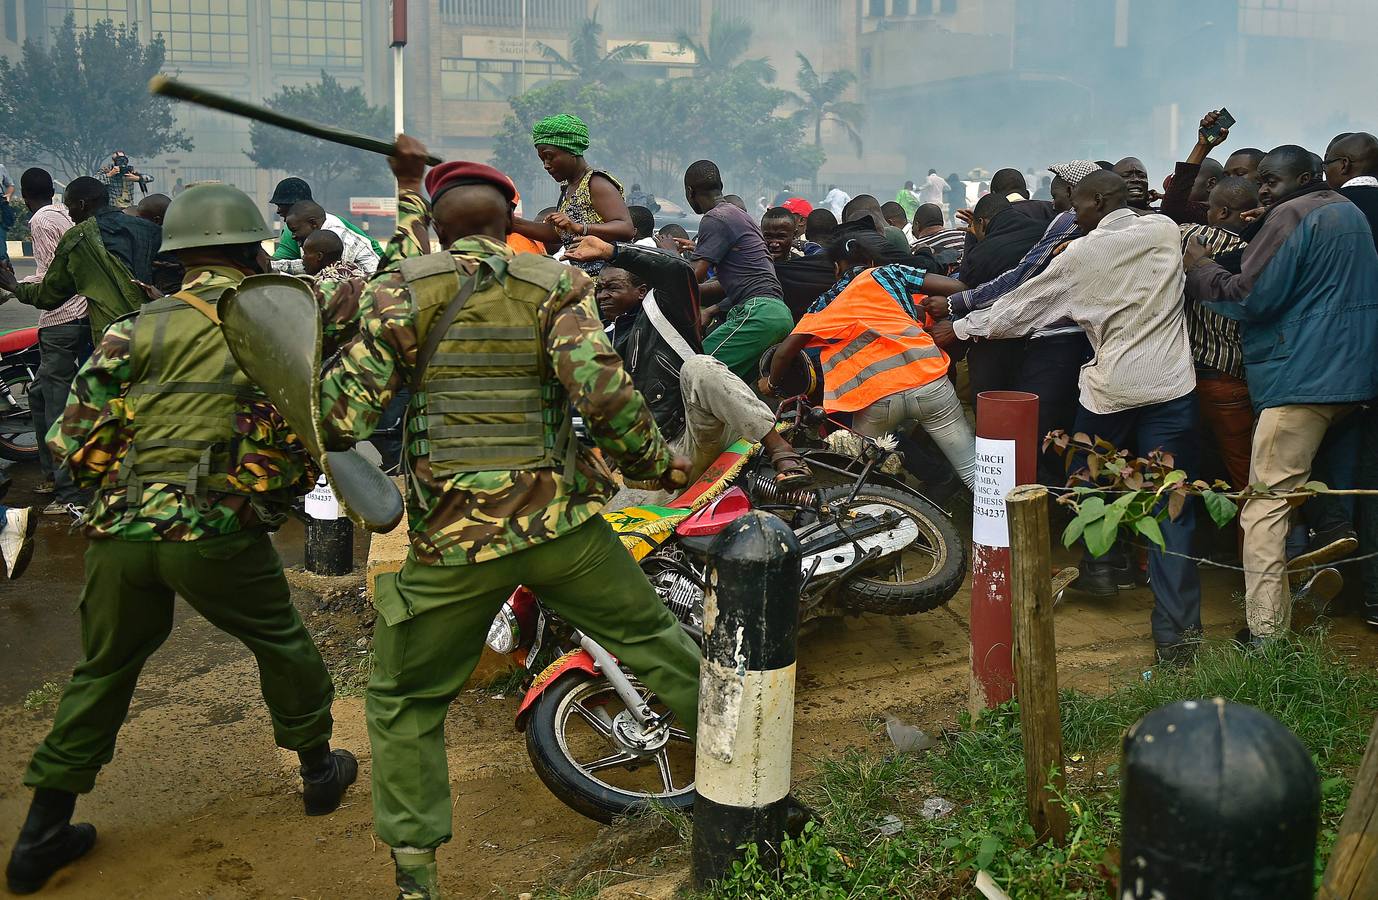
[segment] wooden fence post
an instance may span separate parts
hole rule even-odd
[[[1023,741],[1028,819],[1040,840],[1051,838],[1056,844],[1065,842],[1069,825],[1067,812],[1054,791],[1066,791],[1058,694],[1047,489],[1040,485],[1021,485],[1005,495],[1010,536],[1013,657]]]
[[[1354,787],[1340,826],[1338,837],[1325,872],[1318,900],[1355,900],[1378,897],[1378,719],[1375,719],[1365,754],[1354,782]]]

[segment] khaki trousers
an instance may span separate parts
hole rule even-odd
[[[1244,532],[1243,560],[1245,569],[1246,619],[1252,635],[1268,637],[1290,629],[1291,600],[1287,577],[1285,545],[1290,513],[1297,501],[1266,499],[1246,500],[1239,516]],[[1356,408],[1356,404],[1305,404],[1267,408],[1260,413],[1253,435],[1249,484],[1263,484],[1276,491],[1288,491],[1301,487],[1309,478],[1314,457],[1328,428]]]
[[[691,458],[690,484],[726,449],[739,438],[758,443],[775,425],[775,417],[770,408],[722,360],[706,355],[697,355],[685,361],[681,367],[680,380],[686,423],[684,431],[669,443],[673,452]],[[629,487],[617,492],[606,508],[611,511],[639,505],[662,505],[674,496],[666,491]]]

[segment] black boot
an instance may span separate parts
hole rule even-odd
[[[39,890],[56,871],[85,855],[95,843],[96,831],[91,824],[69,824],[77,797],[74,793],[48,788],[36,788],[26,821],[13,848],[6,871],[8,890],[15,894],[30,894]]]
[[[303,796],[306,816],[317,816],[329,814],[339,807],[346,788],[357,779],[358,766],[355,758],[348,750],[338,749],[331,751],[327,744],[312,750],[299,752],[301,763],[300,771],[304,785]]]

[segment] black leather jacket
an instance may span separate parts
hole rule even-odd
[[[639,309],[620,317],[614,324],[613,342],[636,388],[645,398],[664,439],[673,440],[685,430],[685,413],[679,377],[682,359],[660,335],[646,313]],[[609,264],[637,275],[653,288],[658,307],[695,353],[703,353],[698,329],[699,290],[692,268],[683,258],[654,249],[619,243]]]

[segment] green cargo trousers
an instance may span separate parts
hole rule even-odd
[[[263,696],[271,716],[276,744],[291,750],[308,750],[330,740],[333,685],[320,655],[292,603],[280,560],[267,534],[256,530],[185,542],[92,539],[86,554],[86,582],[80,603],[83,654],[59,702],[52,729],[33,757],[23,779],[25,785],[83,793],[91,791],[100,768],[111,760],[142,666],[172,632],[174,595],[179,595],[212,624],[244,643],[257,659]]]
[[[700,651],[657,597],[641,570],[600,515],[563,536],[498,559],[460,566],[426,566],[409,559],[399,573],[378,577],[374,597],[380,613],[373,642],[374,667],[366,698],[366,715],[372,751],[372,783],[375,831],[389,846],[433,849],[452,837],[451,802],[444,737],[445,714],[476,666],[493,618],[518,584],[527,586],[564,621],[583,631],[623,662],[692,730],[696,723]]]

